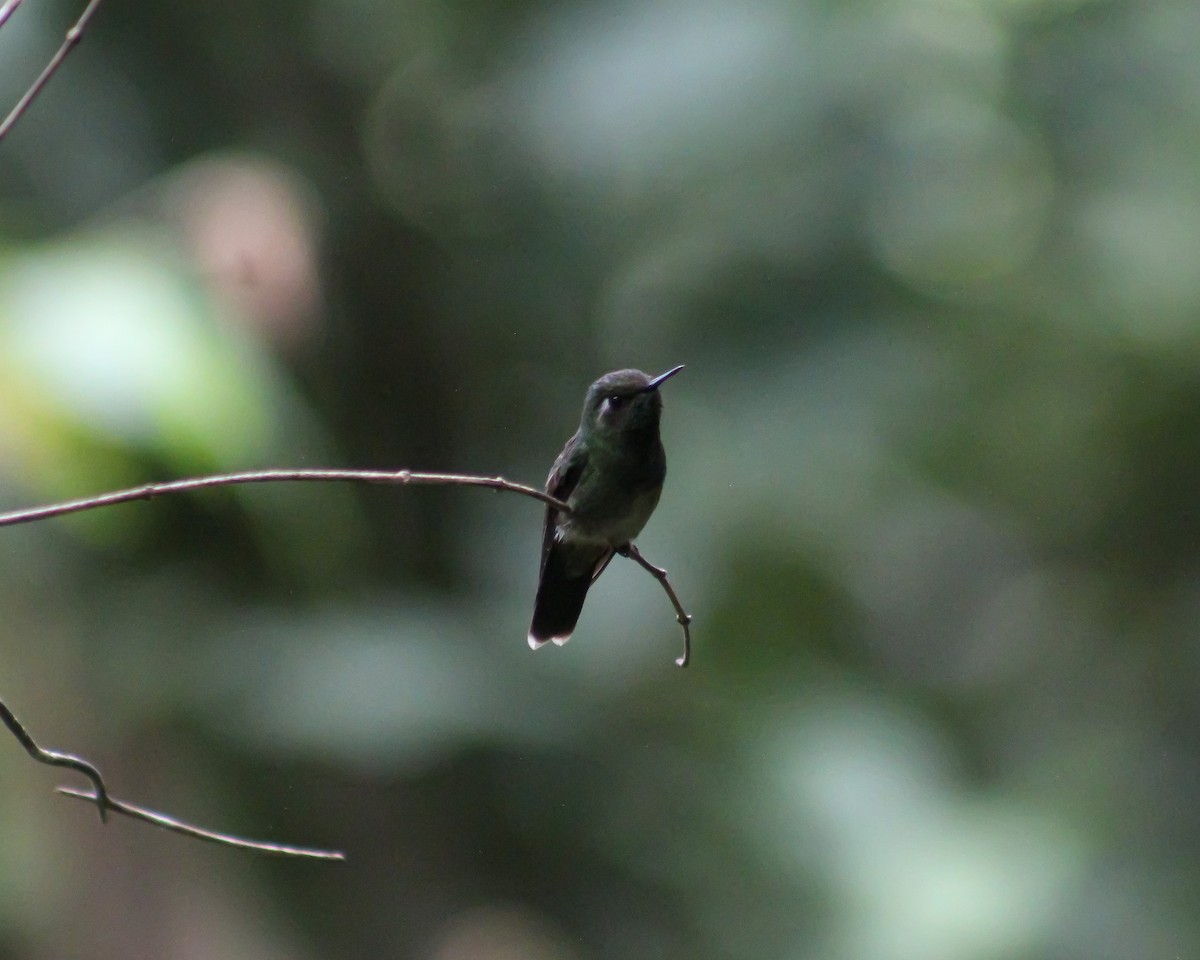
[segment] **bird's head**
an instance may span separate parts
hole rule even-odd
[[[585,431],[603,435],[618,435],[627,431],[656,426],[660,419],[662,404],[659,388],[661,384],[685,368],[681,365],[653,378],[638,370],[629,369],[610,372],[593,383],[588,391],[581,423]]]

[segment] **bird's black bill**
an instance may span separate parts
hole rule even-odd
[[[680,365],[672,369],[653,378],[642,391],[649,392],[655,390],[664,382],[678,373],[683,370],[685,365]]]

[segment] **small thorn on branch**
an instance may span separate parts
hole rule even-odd
[[[90,21],[103,0],[89,0],[82,14],[67,32],[64,41],[41,73],[0,124],[0,141],[5,137],[49,82],[73,49],[79,44]],[[10,0],[0,11],[0,27],[8,19],[20,4],[20,0]]]

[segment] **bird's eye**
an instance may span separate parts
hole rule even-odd
[[[613,394],[605,398],[603,405],[602,411],[604,415],[609,416],[615,415],[625,404],[628,398],[620,395]]]

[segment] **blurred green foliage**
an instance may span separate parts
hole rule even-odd
[[[39,740],[95,759],[118,794],[225,830],[347,849],[346,866],[256,861],[43,799],[53,782],[12,744],[0,751],[0,957],[411,957],[423,960],[767,960],[1119,960],[1200,953],[1200,636],[1200,458],[1200,6],[1187,0],[753,0],[742,5],[695,0],[120,3],[108,0],[84,42],[0,150],[0,510],[174,476],[266,466],[358,466],[488,472],[537,483],[574,427],[586,385],[607,368],[689,366],[666,394],[667,491],[640,546],[670,573],[696,618],[694,667],[677,671],[678,628],[655,583],[629,564],[615,564],[595,588],[574,643],[532,655],[524,643],[541,529],[537,504],[471,490],[269,486],[215,491],[0,531],[0,692]],[[70,4],[30,2],[0,32],[0,103],[14,103],[71,22]]]

